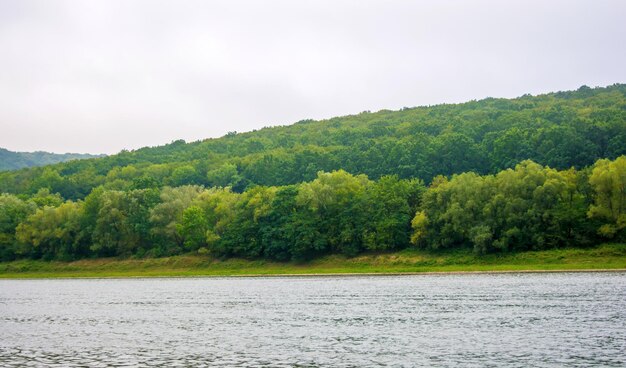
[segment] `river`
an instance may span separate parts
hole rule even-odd
[[[87,279],[33,280],[0,280],[0,367],[42,366],[137,367],[215,366],[322,367],[401,367],[424,366],[462,367],[553,367],[626,367],[626,273],[486,274],[329,277]]]

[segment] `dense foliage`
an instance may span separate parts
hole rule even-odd
[[[600,159],[589,169],[560,171],[528,161],[494,175],[479,175],[472,172],[447,177],[437,176],[428,188],[419,180],[385,176],[376,181],[344,171],[320,172],[313,181],[293,185],[273,187],[258,186],[237,194],[228,187],[205,188],[193,185],[120,191],[99,187],[81,201],[66,201],[44,189],[26,201],[12,194],[0,195],[0,255],[5,261],[19,257],[51,259],[72,259],[96,256],[161,256],[195,251],[225,257],[263,258],[282,261],[310,259],[328,253],[355,255],[364,251],[390,251],[414,245],[431,249],[459,247],[471,247],[478,253],[544,249],[573,245],[588,245],[610,239],[620,241],[626,240],[626,155],[613,160]]]
[[[240,193],[252,186],[282,186],[314,180],[318,171],[344,170],[354,174],[364,174],[374,181],[385,175],[396,175],[403,179],[416,178],[428,183],[437,175],[450,175],[471,171],[483,175],[510,168],[527,159],[556,169],[583,168],[602,158],[614,159],[626,152],[626,85],[615,85],[604,88],[582,87],[576,91],[507,99],[492,98],[464,103],[360,114],[321,121],[302,121],[290,126],[267,128],[244,134],[231,133],[221,138],[189,143],[177,141],[165,146],[126,151],[104,158],[75,161],[50,166],[0,173],[0,192],[32,195],[44,187],[71,200],[83,199],[95,188],[101,185],[110,190],[127,190],[169,186],[193,185],[230,187]]]
[[[100,157],[104,155],[81,154],[73,153],[58,154],[40,151],[34,152],[13,152],[0,147],[0,171],[48,165],[73,160]]]
[[[316,122],[304,120],[292,126],[271,128],[188,144],[181,141],[162,147],[147,148],[108,157],[0,173],[0,242],[0,260],[24,257],[54,259],[118,256],[161,256],[191,252],[208,253],[221,257],[262,258],[276,260],[305,260],[329,253],[355,255],[365,251],[380,252],[415,246],[431,249],[469,247],[479,254],[561,247],[567,245],[585,246],[608,240],[626,241],[626,85],[608,87],[510,99],[489,99],[461,104],[368,113]]]
[[[543,249],[569,245],[580,245],[591,244],[599,236],[608,239],[616,237],[623,240],[626,223],[626,156],[622,156],[614,161],[600,160],[595,164],[592,171],[586,170],[578,172],[573,169],[559,171],[528,161],[494,175],[480,176],[474,173],[455,174],[449,181],[444,177],[437,177],[425,194],[420,208],[412,222],[414,230],[411,242],[435,249],[456,246],[460,244],[470,245],[478,253],[497,251]]]

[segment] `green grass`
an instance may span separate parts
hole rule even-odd
[[[443,252],[429,252],[413,249],[407,249],[396,253],[376,254],[368,254],[350,258],[334,255],[321,258],[304,264],[271,262],[259,260],[253,261],[237,259],[219,260],[207,256],[193,255],[185,255],[163,258],[137,259],[118,259],[112,258],[83,260],[71,262],[51,262],[27,260],[0,263],[0,278],[43,278],[66,277],[143,277],[166,276],[224,276],[334,274],[392,274],[396,273],[497,271],[548,271],[626,269],[626,244],[604,244],[596,247],[585,249],[573,248],[526,252],[498,255],[477,256],[467,250],[459,250]]]

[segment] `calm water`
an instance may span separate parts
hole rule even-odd
[[[0,366],[272,366],[299,367],[424,366],[516,366],[520,367],[603,366],[626,367],[626,273],[561,273],[551,274],[447,275],[384,277],[230,278],[164,279],[22,280],[0,280]]]

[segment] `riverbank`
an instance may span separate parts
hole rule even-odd
[[[60,278],[83,277],[142,277],[195,276],[245,276],[300,275],[365,274],[388,274],[454,272],[494,272],[612,270],[626,269],[626,244],[604,244],[593,248],[583,249],[574,248],[527,252],[499,255],[476,256],[471,251],[431,252],[409,249],[394,253],[378,254],[368,254],[350,258],[335,255],[321,258],[304,264],[271,262],[258,260],[254,261],[237,259],[219,260],[207,256],[193,255],[185,255],[162,258],[138,259],[118,259],[114,258],[81,260],[72,262],[51,262],[27,260],[0,263],[0,278]]]

